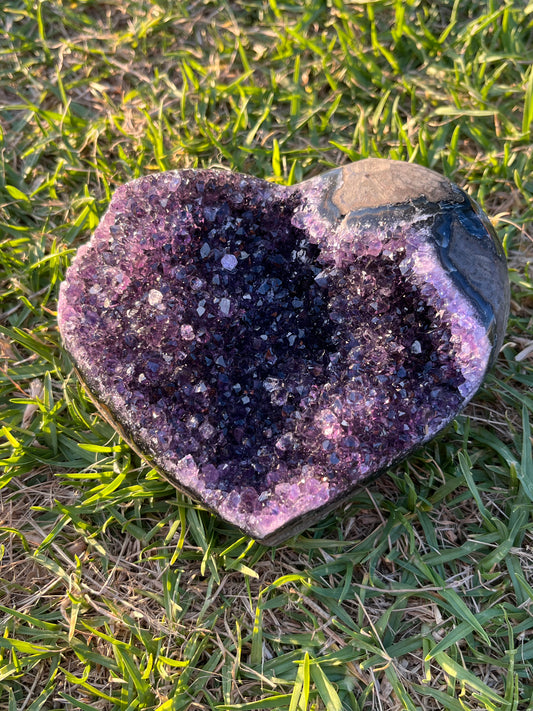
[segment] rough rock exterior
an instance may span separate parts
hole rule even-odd
[[[393,161],[370,159],[329,172],[291,188],[220,170],[183,170],[151,175],[119,187],[91,241],[79,250],[60,291],[58,318],[63,341],[89,391],[121,433],[172,482],[254,538],[273,544],[310,524],[349,496],[361,482],[382,471],[439,432],[475,394],[501,344],[506,324],[509,296],[505,259],[487,219],[464,192],[429,169]]]

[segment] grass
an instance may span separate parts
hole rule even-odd
[[[524,711],[533,708],[533,469],[531,432],[533,372],[533,5],[525,0],[471,0],[467,2],[304,0],[181,1],[177,0],[3,0],[0,16],[0,475],[0,708],[12,711],[75,709],[90,711],[237,709]],[[76,248],[89,238],[118,184],[155,170],[218,165],[290,184],[344,162],[378,155],[418,162],[448,175],[476,197],[493,219],[508,254],[513,302],[507,338],[495,368],[475,401],[444,434],[304,534],[271,551],[243,537],[173,489],[137,458],[93,409],[60,346],[55,319],[57,290]]]

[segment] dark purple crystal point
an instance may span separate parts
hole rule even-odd
[[[90,243],[80,249],[60,291],[58,318],[63,340],[90,392],[126,438],[174,483],[253,537],[272,544],[307,526],[350,495],[359,483],[383,470],[440,431],[473,396],[501,345],[507,318],[509,292],[505,259],[487,219],[464,192],[431,170],[400,162],[370,159],[332,171],[289,189],[254,178],[217,170],[183,170],[147,176],[119,188]]]

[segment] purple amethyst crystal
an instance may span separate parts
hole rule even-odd
[[[306,527],[349,496],[361,482],[382,471],[439,432],[474,395],[501,346],[507,318],[509,295],[505,258],[487,218],[462,190],[429,169],[393,161],[370,159],[332,171],[291,188],[220,170],[184,170],[151,175],[119,187],[91,241],[79,250],[60,291],[58,318],[63,341],[91,395],[130,443],[176,485],[254,538],[273,544]]]

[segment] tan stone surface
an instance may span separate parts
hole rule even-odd
[[[414,164],[385,159],[369,158],[348,165],[338,169],[340,174],[339,186],[332,196],[332,202],[343,214],[363,208],[375,208],[389,204],[402,203],[425,196],[430,202],[437,202],[457,196],[450,181],[430,169]]]

